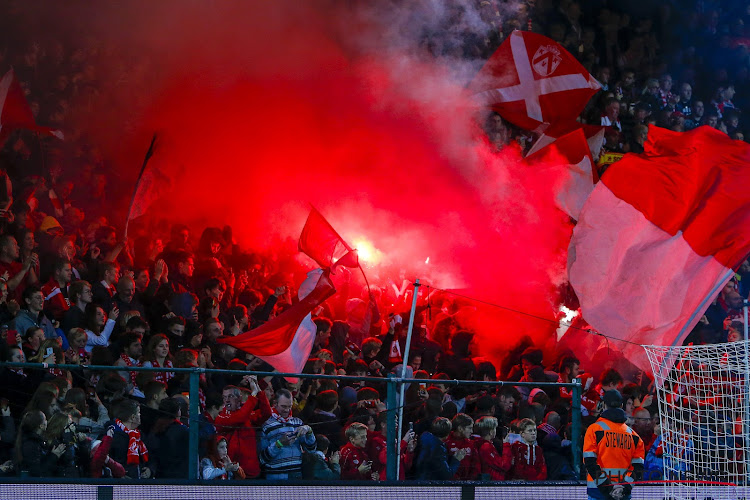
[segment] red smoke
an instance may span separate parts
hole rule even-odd
[[[242,2],[157,4],[148,11],[118,11],[101,30],[117,48],[148,60],[146,84],[136,88],[126,82],[103,89],[105,103],[79,122],[106,147],[119,168],[134,176],[154,130],[159,133],[159,147],[153,161],[172,175],[171,194],[156,205],[153,214],[197,225],[231,225],[239,244],[260,249],[284,238],[297,238],[312,202],[348,242],[367,241],[379,264],[368,271],[371,281],[383,284],[403,269],[407,279],[422,278],[441,288],[463,289],[463,293],[513,309],[553,318],[556,286],[563,280],[570,227],[567,217],[553,205],[558,173],[522,163],[517,147],[494,154],[476,123],[480,116],[453,75],[466,72],[452,62],[416,57],[417,49],[406,39],[393,40],[375,13],[331,3],[325,8],[306,3]],[[484,312],[480,333],[483,352],[493,357],[525,333],[539,338],[554,331],[555,324],[492,308]],[[113,124],[135,125],[123,139],[122,127]],[[129,176],[124,174],[123,189],[129,191]],[[102,81],[114,82],[109,73]],[[138,63],[127,70],[139,71]]]

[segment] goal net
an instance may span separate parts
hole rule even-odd
[[[711,490],[711,499],[743,499],[748,491],[748,467],[750,426],[749,395],[750,366],[748,362],[748,341],[730,343],[679,347],[645,346],[654,375],[658,398],[660,430],[663,456],[665,498],[682,499],[704,498],[707,490]]]

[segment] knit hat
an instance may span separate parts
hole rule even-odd
[[[59,222],[55,218],[51,216],[46,216],[42,221],[39,227],[40,231],[47,232],[52,229],[58,229],[63,232],[63,229]]]

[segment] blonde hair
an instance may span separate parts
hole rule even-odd
[[[497,429],[498,425],[498,421],[497,418],[489,416],[483,416],[476,421],[475,425],[475,429],[478,434],[483,437],[489,435],[492,431]]]
[[[349,439],[354,438],[361,433],[367,433],[368,427],[364,424],[360,422],[354,422],[347,427],[345,431],[345,436]]]

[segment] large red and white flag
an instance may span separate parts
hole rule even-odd
[[[559,44],[553,40],[538,34],[526,31],[513,31],[486,63],[468,87],[477,102],[490,107],[508,121],[526,130],[542,132],[551,124],[573,121],[578,117],[591,97],[602,87],[576,59]]]
[[[299,241],[299,250],[314,260],[320,267],[331,269],[338,265],[343,265],[347,267],[358,267],[358,259],[356,251],[351,248],[317,209],[313,207],[302,230]]]
[[[257,328],[233,337],[217,340],[219,342],[228,344],[262,359],[271,365],[278,371],[284,373],[300,373],[311,352],[316,334],[316,327],[312,319],[312,311],[335,293],[335,289],[329,278],[328,273],[319,268],[309,272],[306,279],[299,287],[298,296],[300,301],[276,317]]]
[[[594,163],[598,161],[601,150],[604,143],[606,127],[600,126],[583,124],[572,120],[567,122],[560,122],[550,126],[544,130],[527,153],[527,157],[533,155],[546,147],[555,143],[555,141],[577,130],[581,130],[584,134]],[[598,180],[598,176],[594,169],[595,179]]]
[[[726,134],[705,126],[686,133],[674,132],[651,126],[643,155],[629,154],[608,169],[584,206],[572,237],[569,254],[569,279],[581,303],[583,318],[602,334],[632,342],[623,346],[623,353],[641,369],[650,369],[642,345],[680,345],[750,250],[750,197],[746,194],[750,179],[750,144],[732,140]]]
[[[26,99],[22,88],[16,77],[13,69],[10,69],[0,80],[0,146],[4,143],[12,131],[19,129],[25,129],[54,136],[63,139],[63,135],[61,131],[48,127],[38,126],[35,121],[30,107]]]
[[[576,221],[579,217],[580,211],[594,188],[595,172],[588,142],[582,129],[578,129],[559,138],[552,144],[534,155],[527,157],[527,161],[533,165],[538,163],[542,168],[551,169],[563,169],[563,174],[559,177],[561,181],[560,185],[556,187],[556,205]]]

